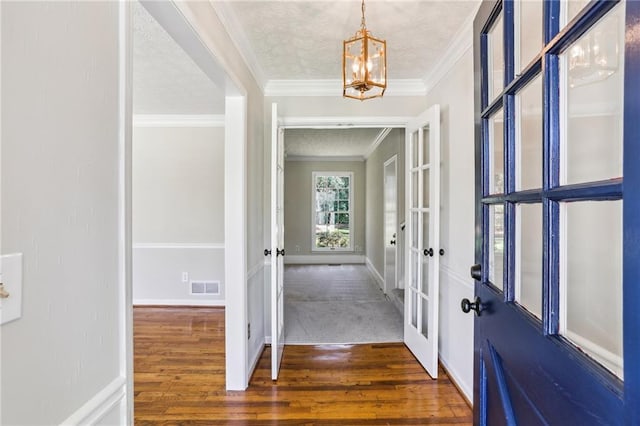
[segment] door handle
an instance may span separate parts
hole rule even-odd
[[[284,258],[285,254],[285,249],[280,250],[276,248],[276,255],[279,256],[283,256]]]
[[[464,313],[468,313],[472,310],[474,310],[476,316],[481,316],[481,309],[482,311],[481,303],[481,299],[478,297],[476,297],[474,302],[470,302],[469,299],[465,298],[461,300],[461,308]]]
[[[424,249],[424,256],[428,256],[433,257],[434,253],[433,248],[428,248],[430,249]]]
[[[273,250],[265,249],[264,250],[264,255],[267,256],[271,255],[272,251]]]
[[[0,283],[0,298],[4,299],[9,297],[10,295],[10,293],[9,293],[5,290],[4,285],[3,283]]]
[[[481,264],[475,264],[471,266],[470,270],[470,274],[473,279],[479,281],[482,279],[481,276]]]
[[[395,245],[396,243],[396,241],[395,240],[391,240],[390,243],[391,245]]]
[[[443,256],[445,254],[445,250],[441,248],[440,250],[439,248],[439,252],[440,256]]]

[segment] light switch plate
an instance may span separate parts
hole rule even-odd
[[[22,254],[9,254],[0,256],[0,271],[1,281],[4,285],[5,291],[9,293],[9,297],[5,298],[0,298],[0,324],[4,324],[16,320],[20,318],[22,314]]]

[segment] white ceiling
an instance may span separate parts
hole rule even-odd
[[[342,41],[354,35],[360,24],[360,0],[275,0],[211,0],[212,5],[261,86],[266,87],[271,82],[302,82],[322,86],[323,82],[335,82],[341,78]],[[480,0],[367,0],[366,5],[367,26],[374,36],[387,40],[389,86],[404,81],[425,81],[444,58],[462,27],[475,14]],[[134,114],[224,114],[224,98],[205,74],[138,2],[134,2]],[[382,129],[289,129],[286,133],[286,148],[288,156],[363,156]]]

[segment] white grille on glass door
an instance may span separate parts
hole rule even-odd
[[[220,295],[220,281],[190,281],[190,295]]]

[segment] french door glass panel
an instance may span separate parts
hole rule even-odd
[[[561,225],[562,244],[564,257],[560,263],[564,267],[561,273],[562,279],[561,305],[564,309],[563,321],[561,325],[562,334],[622,379],[622,200],[563,203],[561,206],[563,213]]]
[[[543,246],[542,237],[543,233],[542,222],[542,211],[541,204],[519,204],[517,208],[517,218],[518,236],[516,246],[517,254],[515,301],[539,319],[542,315],[542,252]]]
[[[622,176],[622,130],[624,66],[624,7],[623,2],[612,10],[593,27],[565,51],[560,58],[564,85],[563,109],[566,132],[563,139],[565,143],[561,151],[562,161],[561,175],[563,184],[569,184],[618,178]]]
[[[490,160],[489,171],[490,169],[489,184],[489,192],[493,194],[504,193],[504,114],[502,109],[501,109],[489,118],[489,140]]]
[[[502,290],[503,286],[504,254],[504,204],[489,205],[489,263],[489,280],[493,285]]]
[[[543,0],[527,0],[513,3],[516,8],[516,24],[519,30],[517,33],[518,38],[516,54],[518,65],[516,65],[519,70],[523,70],[541,50],[543,43]]]
[[[423,251],[421,272],[422,280],[421,279],[422,286],[422,290],[427,296],[429,293],[428,283],[429,281],[429,270],[430,256],[426,256]],[[423,238],[423,245],[425,248],[429,248],[429,212],[423,214],[423,230],[422,234]]]
[[[538,76],[518,93],[516,97],[518,127],[516,141],[517,162],[516,167],[519,178],[516,183],[516,190],[542,188],[542,77]]]
[[[574,18],[580,13],[589,2],[591,0],[565,0],[561,2],[561,11],[562,19],[561,19],[563,26],[570,22]]]
[[[504,42],[503,38],[504,30],[502,12],[500,16],[495,22],[488,34],[489,66],[488,74],[489,96],[490,100],[492,100],[499,96],[503,90],[504,86]]]

